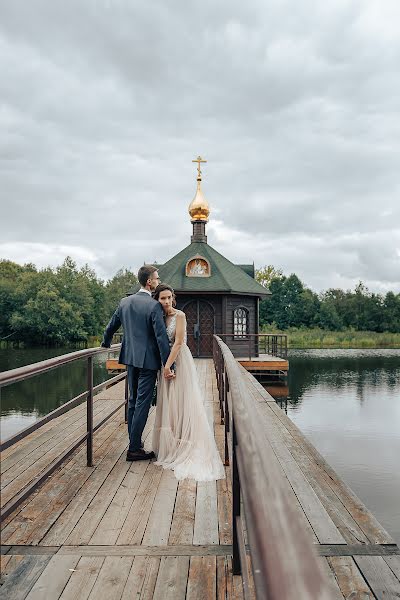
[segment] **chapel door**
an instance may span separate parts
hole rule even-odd
[[[183,309],[186,315],[187,323],[188,345],[194,357],[208,357],[212,356],[213,350],[213,335],[215,331],[215,318],[213,306],[207,302],[200,300],[194,300],[185,305]]]

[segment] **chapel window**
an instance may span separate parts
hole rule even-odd
[[[239,307],[234,310],[234,338],[239,339],[245,338],[248,332],[248,312],[244,307]]]

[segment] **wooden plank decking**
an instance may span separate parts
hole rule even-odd
[[[157,467],[151,462],[127,463],[124,458],[128,441],[122,408],[94,437],[94,468],[86,467],[85,447],[77,451],[29,498],[4,522],[2,535],[4,584],[0,589],[0,599],[95,599],[166,598],[215,599],[242,598],[242,580],[231,575],[231,470],[226,467],[226,479],[215,483],[177,482],[172,473]],[[400,554],[395,542],[354,494],[340,479],[256,380],[243,368],[243,376],[265,427],[266,449],[277,457],[287,482],[287,494],[313,540],[321,562],[331,581],[332,599],[400,598]],[[5,502],[42,469],[70,440],[65,440],[85,426],[85,407],[80,406],[45,426],[3,453],[2,467]],[[215,376],[211,360],[197,360],[197,366],[206,400],[207,409],[221,455],[224,447],[223,427],[220,422]],[[95,416],[99,419],[123,398],[123,383],[101,393],[95,401]],[[145,429],[148,442],[154,417],[154,410]],[[286,567],[290,576],[290,558]]]
[[[94,437],[94,468],[86,468],[84,447],[77,452],[3,523],[2,541],[3,545],[2,567],[5,581],[0,590],[0,598],[58,599],[113,598],[242,598],[242,577],[233,577],[231,566],[231,492],[229,488],[230,475],[227,467],[227,480],[197,484],[190,480],[178,482],[172,472],[157,467],[150,461],[126,463],[127,434],[122,408]],[[70,438],[85,429],[85,406],[82,405],[45,426],[3,453],[4,504],[25,485],[70,442]],[[223,448],[223,427],[219,423],[218,399],[212,361],[196,361],[204,391],[210,424],[215,420],[215,436],[221,452]],[[104,417],[123,397],[124,390],[122,382],[97,396],[94,405],[97,419]],[[155,414],[153,409],[145,431],[148,443]]]

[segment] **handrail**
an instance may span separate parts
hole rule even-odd
[[[128,386],[126,373],[120,374],[98,385],[93,386],[93,357],[101,353],[118,350],[122,344],[115,344],[108,348],[101,347],[77,351],[14,369],[0,373],[0,393],[1,388],[33,377],[77,360],[87,359],[87,389],[83,392],[68,402],[54,410],[46,416],[12,436],[0,444],[0,452],[10,447],[47,423],[75,407],[86,399],[87,408],[86,412],[87,432],[82,435],[68,448],[39,474],[32,482],[27,484],[22,490],[5,505],[1,511],[2,520],[11,513],[20,504],[67,458],[71,455],[73,451],[86,441],[87,445],[87,467],[93,467],[93,433],[98,429],[122,407],[125,406],[125,423],[127,419]],[[93,400],[94,394],[117,383],[125,378],[124,400],[94,427],[93,421]]]
[[[328,583],[321,570],[311,542],[302,522],[287,496],[285,479],[276,457],[267,440],[263,423],[268,414],[251,399],[239,366],[228,346],[218,336],[214,335],[213,352],[221,410],[221,419],[225,426],[225,464],[232,464],[232,484],[233,574],[242,574],[245,597],[250,597],[245,544],[243,532],[243,517],[241,513],[241,498],[243,502],[255,590],[257,599],[274,600],[324,600],[330,598]]]
[[[287,334],[263,333],[248,333],[240,335],[236,335],[233,333],[217,333],[218,336],[226,340],[230,338],[231,346],[235,345],[248,344],[248,348],[249,360],[260,353],[263,348],[266,354],[267,354],[285,359],[287,358],[288,350],[288,338]]]
[[[0,452],[15,444],[40,427],[82,403],[87,397],[88,392],[86,390],[71,400],[63,404],[32,424],[1,442],[0,447]],[[125,378],[127,374],[123,373],[115,376],[93,387],[93,393],[96,394],[105,389],[114,385]]]
[[[0,373],[0,387],[3,387],[31,377],[40,374],[44,373],[55,368],[83,358],[87,358],[102,353],[112,350],[118,350],[121,346],[121,344],[114,344],[109,348],[99,347],[81,350],[54,357],[50,359],[27,365],[6,371]]]

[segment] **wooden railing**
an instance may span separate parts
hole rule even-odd
[[[246,527],[250,554],[252,572],[257,599],[274,600],[322,600],[330,598],[327,582],[320,568],[310,540],[304,526],[286,494],[284,474],[267,439],[263,424],[268,417],[265,403],[256,403],[248,390],[240,366],[227,346],[219,336],[213,336],[213,355],[216,372],[222,421],[225,425],[225,464],[231,464],[232,482],[233,574],[242,574],[245,597],[251,598],[244,531]]]
[[[108,348],[94,348],[74,352],[0,373],[0,394],[3,387],[22,381],[78,360],[87,359],[87,389],[76,397],[56,409],[31,425],[1,443],[0,452],[10,447],[44,425],[80,404],[86,400],[87,408],[86,414],[87,431],[76,440],[35,479],[23,489],[2,508],[1,515],[2,520],[7,516],[20,504],[77,448],[86,441],[87,447],[87,467],[93,467],[93,434],[125,404],[125,421],[127,417],[127,406],[128,390],[126,372],[109,379],[99,385],[93,386],[93,358],[97,355],[111,350]],[[95,394],[119,382],[125,379],[125,396],[123,401],[95,426],[93,422],[93,398]],[[120,344],[116,344],[110,347],[114,351],[120,349]]]
[[[250,333],[237,336],[231,333],[218,333],[217,335],[224,340],[231,350],[236,350],[236,348],[243,348],[242,353],[244,359],[244,354],[248,355],[250,360],[254,357],[262,353],[269,354],[269,355],[286,359],[288,351],[288,342],[286,334],[272,334],[264,333],[252,334]]]

